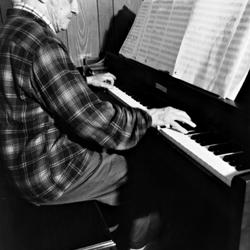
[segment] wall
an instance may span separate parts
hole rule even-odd
[[[134,17],[137,12],[142,0],[78,0],[80,12],[78,16],[73,18],[67,32],[61,32],[59,35],[69,49],[72,59],[77,66],[81,66],[83,57],[95,57],[99,56],[99,53],[107,49],[112,51],[117,51],[126,35]],[[6,10],[11,4],[11,0],[0,0],[0,23],[4,21]]]
[[[10,6],[11,8],[11,1],[9,0],[0,0],[0,24],[1,24],[5,21],[5,17],[6,11]]]

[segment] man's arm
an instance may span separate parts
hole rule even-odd
[[[57,116],[72,128],[76,134],[83,138],[94,141],[105,147],[120,149],[126,149],[134,146],[145,133],[147,128],[151,126],[151,118],[149,114],[139,109],[125,108],[106,102],[101,101],[90,89],[78,71],[74,66],[65,50],[58,43],[52,42],[42,46],[34,59],[33,69],[35,81],[34,84],[36,90],[34,94],[39,101],[43,105],[55,116]]]

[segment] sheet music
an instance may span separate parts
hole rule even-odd
[[[249,39],[246,38],[246,30],[249,25],[249,11],[244,14],[248,1],[249,0],[197,0],[184,37],[181,46],[176,62],[174,72],[174,76],[224,97],[234,99],[236,96],[242,84],[244,76],[246,75],[246,63],[250,58],[243,58],[246,56],[245,52],[246,43]]]
[[[126,57],[135,59],[135,60],[154,68],[172,73],[174,69],[175,62],[183,36],[185,32],[191,12],[194,0],[146,0],[148,1],[143,1],[134,23],[119,53]]]
[[[173,76],[180,79],[226,98],[235,99],[241,87],[250,68],[250,19],[250,0],[147,0],[143,1],[134,23],[120,51],[125,56],[158,70],[166,71]]]
[[[231,79],[227,79],[228,83],[228,87],[227,88],[224,96],[230,99],[234,100],[239,92],[247,76],[250,66],[250,3],[248,0],[246,7],[238,25],[238,27],[235,33],[234,40],[233,38],[230,45],[231,47],[228,51],[232,56],[233,59],[230,60],[234,62],[234,67],[231,67],[230,75]],[[225,65],[230,65],[226,61]],[[224,68],[222,72],[227,72]],[[230,58],[230,56],[226,56],[225,58]]]
[[[152,5],[150,15],[145,26],[144,32],[136,56],[137,61],[138,61],[152,67],[156,68],[160,70],[167,70],[165,63],[167,60],[162,56],[164,48],[165,41],[165,37],[168,26],[168,22],[172,12],[172,8],[173,2],[172,0],[168,1],[157,1]]]
[[[167,71],[172,75],[174,70],[174,66],[176,61],[185,31],[187,27],[192,10],[193,6],[194,0],[173,0],[171,7],[171,12],[167,21],[166,22],[166,27],[163,40],[161,47],[160,53],[158,55],[158,62],[154,65],[149,65],[155,68],[159,68],[160,70]],[[169,6],[165,5],[165,6],[166,9]]]
[[[144,31],[145,25],[150,14],[152,5],[152,0],[144,0],[143,3],[140,8],[137,15],[132,27],[124,42],[122,47],[121,48],[119,53],[123,55],[128,58],[131,58],[136,59],[136,55],[140,41]]]

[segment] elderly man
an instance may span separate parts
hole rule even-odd
[[[94,200],[113,205],[119,205],[118,197],[120,188],[127,180],[127,161],[122,154],[109,154],[106,149],[125,150],[134,147],[146,132],[149,127],[154,126],[170,125],[181,132],[186,132],[177,121],[195,126],[188,115],[184,112],[170,107],[145,111],[139,109],[125,108],[99,99],[91,90],[70,59],[67,49],[55,34],[62,30],[66,30],[73,15],[78,13],[78,5],[77,0],[13,0],[14,8],[8,11],[6,23],[0,30],[0,52],[1,56],[0,67],[0,101],[1,105],[0,118],[0,135],[1,141],[0,156],[12,182],[22,197],[32,203],[39,205],[49,205]],[[140,217],[140,226],[143,220]],[[142,245],[135,244],[138,248]]]

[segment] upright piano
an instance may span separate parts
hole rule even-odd
[[[150,129],[148,143],[152,157],[152,165],[156,157],[161,162],[160,166],[155,166],[155,170],[158,174],[159,183],[165,183],[162,199],[167,211],[166,215],[165,230],[161,240],[161,249],[171,250],[250,250],[250,158],[249,154],[250,146],[250,103],[248,99],[249,89],[247,79],[235,102],[223,98],[175,78],[166,73],[161,72],[122,56],[109,53],[105,59],[105,65],[117,78],[114,90],[109,92],[126,105],[134,106],[136,102],[141,108],[148,107],[159,107],[172,106],[184,110],[191,116],[197,127],[186,135],[166,128]]]

